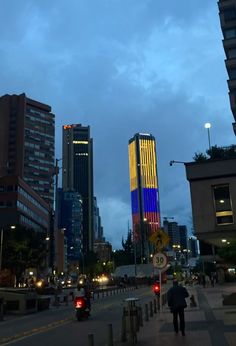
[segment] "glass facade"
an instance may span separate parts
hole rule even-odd
[[[82,224],[83,220],[83,205],[81,197],[77,192],[71,191],[63,192],[63,189],[58,189],[58,204],[59,204],[58,226],[60,229],[64,229],[64,233],[67,239],[67,260],[69,265],[71,261],[72,262],[78,262],[81,260],[83,253],[83,228]]]
[[[83,251],[86,253],[93,250],[94,234],[94,225],[93,227],[94,219],[93,184],[93,141],[90,135],[90,128],[77,124],[72,125],[63,125],[63,146],[62,150],[63,154],[63,162],[62,160],[63,170],[62,183],[63,191],[75,191],[80,194],[83,202]]]

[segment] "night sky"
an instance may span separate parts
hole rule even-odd
[[[185,174],[185,167],[181,164],[169,165],[170,160],[191,161],[195,152],[205,152],[208,147],[207,131],[204,127],[205,122],[211,122],[210,134],[212,145],[228,145],[236,143],[232,128],[233,117],[230,110],[221,31],[216,0],[171,0],[167,2],[160,0],[9,0],[0,2],[0,94],[25,93],[28,97],[50,105],[56,117],[56,157],[61,159],[61,147],[62,125],[77,123],[91,127],[91,135],[94,141],[94,188],[98,201],[105,236],[115,248],[120,248],[122,236],[126,237],[128,226],[131,221],[128,156],[128,140],[137,132],[150,133],[156,138],[158,173],[160,192],[161,216],[172,217],[180,224],[186,224],[190,234],[192,226],[191,207],[189,186]]]

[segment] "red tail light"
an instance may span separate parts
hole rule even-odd
[[[75,308],[81,308],[85,307],[85,302],[84,298],[75,298],[74,304],[75,306]]]

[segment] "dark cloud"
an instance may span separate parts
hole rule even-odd
[[[212,124],[211,133],[213,144],[224,145],[233,143],[234,139],[231,125],[232,117],[229,106],[222,38],[218,15],[217,2],[193,0],[172,1],[166,2],[154,0],[92,0],[25,1],[9,0],[2,4],[0,15],[0,57],[1,61],[0,80],[0,94],[26,92],[29,96],[51,105],[56,116],[56,128],[57,158],[61,157],[61,126],[66,123],[80,123],[91,126],[91,132],[94,139],[94,158],[95,190],[100,208],[106,237],[111,241],[115,247],[120,246],[122,235],[126,236],[128,221],[130,221],[130,202],[128,160],[128,140],[137,132],[150,132],[155,136],[157,144],[158,168],[161,208],[162,216],[173,216],[178,223],[187,224],[191,230],[191,209],[189,189],[183,165],[169,166],[169,160],[191,161],[195,152],[206,150],[208,145],[204,123],[209,120]]]

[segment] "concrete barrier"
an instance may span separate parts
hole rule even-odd
[[[232,293],[228,295],[222,295],[223,301],[223,303],[222,301],[223,305],[236,305],[236,292]]]
[[[6,312],[10,312],[14,314],[24,314],[36,312],[38,310],[37,301],[37,295],[35,292],[25,291],[21,290],[21,291],[10,290],[6,289],[2,289],[1,291],[0,289],[0,299],[3,298],[6,304]]]

